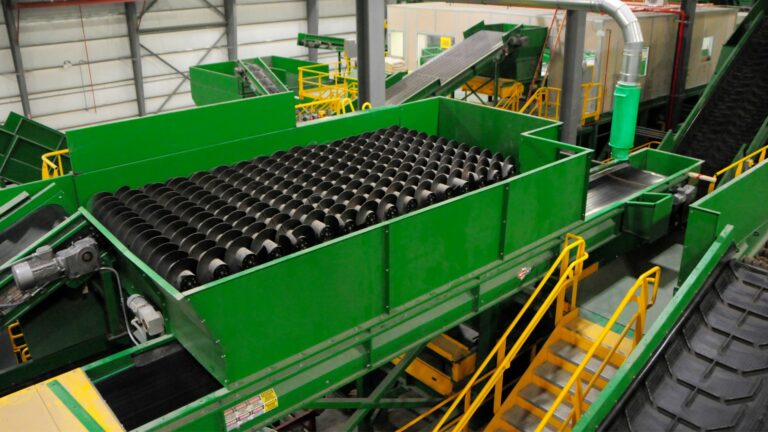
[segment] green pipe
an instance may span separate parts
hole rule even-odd
[[[612,159],[619,161],[623,161],[628,159],[630,151],[634,144],[634,139],[640,99],[641,89],[640,85],[628,84],[620,81],[615,87],[614,96],[614,108],[611,127],[609,143],[612,149]]]

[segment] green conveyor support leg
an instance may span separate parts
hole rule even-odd
[[[628,159],[630,151],[634,144],[634,140],[636,128],[641,90],[640,85],[631,85],[620,82],[615,86],[614,97],[614,109],[609,142],[612,149],[612,156],[614,160],[623,161]]]

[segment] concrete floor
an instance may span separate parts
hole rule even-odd
[[[582,309],[606,319],[610,318],[618,305],[639,276],[657,264],[661,269],[661,281],[658,291],[655,305],[648,310],[646,329],[652,324],[671,299],[677,282],[683,247],[676,239],[663,239],[658,242],[639,249],[625,256],[618,258],[599,268],[597,272],[591,275],[582,281],[579,289],[579,304]],[[625,325],[637,310],[634,303],[628,306],[620,316],[618,322]]]

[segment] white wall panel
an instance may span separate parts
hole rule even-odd
[[[329,17],[333,17],[350,15],[354,17],[356,8],[354,0],[319,0],[319,14],[320,18]]]
[[[142,44],[154,52],[159,54],[184,51],[192,51],[200,49],[207,49],[217,41],[225,31],[223,27],[211,28],[179,32],[167,33],[141,34],[140,40]],[[219,41],[221,45],[226,45],[226,36]]]
[[[62,129],[137,116],[137,107],[123,4],[21,10],[20,39],[33,117],[52,127]],[[224,19],[201,0],[158,0],[141,20],[141,43],[180,70],[187,72],[191,65],[227,61],[226,37],[219,39],[224,31]],[[274,55],[306,59],[307,49],[296,45],[296,34],[306,31],[306,4],[304,0],[237,0],[237,10],[239,53],[241,58]],[[142,49],[142,60],[147,113],[154,114],[180,83],[179,92],[171,97],[162,111],[181,109],[193,106],[188,82],[157,58]],[[319,33],[355,39],[355,0],[319,0]],[[0,120],[11,110],[21,112],[20,98],[5,28],[0,23]],[[322,50],[319,54],[320,61],[336,62],[336,53]],[[224,0],[209,0],[222,13]],[[203,58],[207,50],[218,40],[218,45]],[[86,58],[83,30],[87,41],[88,54]],[[86,63],[90,58],[90,70]],[[63,67],[68,62],[73,66]]]
[[[83,7],[84,18],[82,24],[78,14],[68,18],[66,14],[60,16],[49,14],[34,19],[28,18],[28,14],[40,11],[49,11],[45,9],[22,9],[21,14],[21,19],[19,27],[19,41],[21,46],[40,45],[46,44],[79,41],[83,39],[83,25],[87,39],[97,39],[124,36],[128,33],[122,6],[114,9],[114,13],[107,15],[92,16],[88,14],[90,7]],[[65,7],[50,8],[64,12],[70,8],[77,12],[77,8]]]
[[[296,20],[306,20],[306,5],[304,1],[284,1],[282,2],[277,2],[253,4],[242,4],[238,2],[236,11],[237,15],[238,25]]]
[[[238,25],[238,42],[241,46],[246,44],[291,39],[295,41],[299,32],[306,32],[307,27],[306,20],[296,20],[277,23],[269,23],[242,25]]]
[[[201,62],[206,63],[213,63],[227,60],[227,55],[226,48],[215,48],[206,55],[207,49],[194,51],[165,54],[161,56],[163,60],[174,66],[178,69],[186,73],[191,65],[193,66]],[[142,58],[143,72],[145,77],[149,77],[171,73],[173,70],[157,57],[146,54]],[[129,73],[131,71],[129,64]]]
[[[11,73],[15,73],[13,61],[10,49],[0,49],[0,74]]]
[[[40,45],[21,48],[25,70],[31,70],[47,68],[62,67],[66,61],[73,65],[84,62],[88,59],[92,62],[98,62],[130,57],[130,51],[128,37],[112,38],[89,41],[87,43],[87,56],[86,52],[86,43],[80,41],[56,44]]]
[[[144,30],[182,26],[211,24],[214,25],[223,23],[223,18],[210,8],[183,9],[177,10],[156,11],[153,7],[141,20],[141,29]]]
[[[348,17],[341,17],[321,18],[319,21],[319,33],[325,35],[336,35],[344,33],[349,33],[354,34],[356,31],[356,21],[354,16],[350,16]]]

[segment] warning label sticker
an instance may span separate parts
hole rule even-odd
[[[242,402],[235,406],[224,411],[224,417],[227,431],[238,428],[245,423],[267,412],[272,410],[278,406],[278,398],[274,389],[270,389]]]

